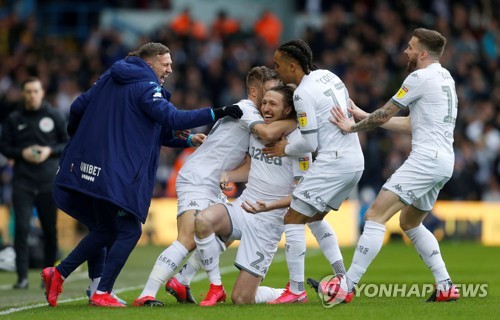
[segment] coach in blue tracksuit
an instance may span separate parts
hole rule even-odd
[[[56,306],[58,297],[62,291],[62,282],[84,261],[101,258],[103,248],[108,248],[104,269],[96,292],[90,297],[90,304],[98,306],[123,306],[110,294],[117,277],[141,235],[141,223],[145,222],[151,200],[161,145],[180,146],[171,135],[172,130],[182,130],[208,124],[224,116],[241,117],[242,113],[238,106],[231,106],[215,109],[207,108],[190,111],[179,111],[169,100],[170,94],[162,88],[163,81],[172,71],[172,62],[169,49],[160,43],[147,43],[137,51],[130,53],[128,57],[113,64],[111,68],[103,74],[90,90],[78,97],[72,105],[67,129],[70,139],[61,158],[54,189],[54,198],[61,209],[88,226],[90,231],[67,257],[56,268],[47,268],[42,271],[42,277],[45,282],[47,300],[51,306]]]

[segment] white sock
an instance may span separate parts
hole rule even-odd
[[[90,288],[90,296],[92,296],[96,291],[101,278],[102,277],[97,277],[99,278],[91,278],[90,281],[89,290]]]
[[[218,285],[222,285],[220,272],[219,267],[219,256],[223,251],[213,232],[208,237],[200,239],[195,235],[195,240],[197,247],[196,251],[199,253],[202,266],[207,272],[208,278],[211,284]]]
[[[274,300],[278,298],[285,290],[284,288],[278,289],[265,286],[258,286],[255,298],[255,303],[257,304],[262,303],[266,303]]]
[[[385,225],[370,221],[366,221],[363,232],[358,241],[355,251],[352,263],[346,274],[348,282],[349,290],[350,290],[358,283],[368,267],[380,250],[383,244],[385,229]]]
[[[307,223],[307,225],[310,229],[312,233],[315,237],[325,257],[329,262],[332,267],[335,274],[345,274],[346,272],[345,267],[343,262],[343,258],[339,247],[337,238],[335,233],[333,229],[329,223],[325,220],[315,221],[316,222]]]
[[[177,267],[187,256],[189,252],[179,241],[175,241],[159,255],[153,268],[150,274],[146,284],[139,298],[146,296],[151,296],[155,297],[159,289],[173,274]]]
[[[306,249],[304,225],[300,224],[285,224],[286,246],[285,244],[286,252],[286,259],[290,277],[290,285],[289,290],[295,294],[299,294],[305,291],[304,282],[304,272],[305,268],[304,264],[305,260],[305,253]]]
[[[446,267],[440,252],[440,248],[437,240],[431,232],[422,224],[405,232],[412,242],[415,248],[425,263],[433,273],[436,283],[443,282],[446,280],[450,279],[449,275],[446,269]]]
[[[181,270],[175,275],[175,277],[181,284],[189,286],[193,278],[196,274],[202,267],[200,259],[199,253],[195,250]]]

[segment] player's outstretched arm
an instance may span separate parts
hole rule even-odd
[[[394,117],[390,118],[388,122],[380,126],[383,127],[382,128],[393,131],[402,133],[411,134],[411,128],[410,115],[405,117]],[[350,98],[350,105],[348,111],[353,115],[355,119],[360,120],[367,118],[371,114],[359,108]],[[388,103],[392,103],[390,100]]]
[[[331,111],[332,116],[328,120],[340,128],[342,131],[350,133],[351,132],[356,132],[366,130],[370,130],[382,125],[386,123],[395,115],[400,111],[399,107],[390,101],[388,101],[384,106],[376,110],[363,120],[357,123],[356,123],[345,115],[341,108],[337,107],[332,108]]]
[[[395,117],[391,118],[388,122],[381,126],[382,128],[393,131],[401,133],[409,134],[412,135],[410,115],[407,116],[403,117]]]
[[[255,213],[265,212],[276,209],[285,208],[289,207],[291,200],[291,195],[272,201],[268,201],[258,200],[254,203],[250,202],[251,201],[245,200],[241,205],[244,210],[250,213],[257,214]]]
[[[287,119],[275,121],[271,123],[265,124],[267,123],[261,123],[257,124],[252,127],[252,133],[265,142],[272,142],[280,139],[282,136],[287,135],[297,128],[297,123],[295,119]]]
[[[237,168],[231,171],[223,172],[220,177],[219,182],[220,180],[220,186],[221,190],[226,191],[230,191],[234,188],[229,182],[243,182],[248,181],[248,177],[250,169],[250,157],[247,155],[243,163]]]

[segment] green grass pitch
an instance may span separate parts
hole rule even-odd
[[[30,290],[13,290],[9,288],[15,281],[15,273],[0,272],[0,319],[35,319],[39,320],[108,319],[188,320],[193,319],[250,319],[254,320],[283,319],[356,319],[490,319],[499,318],[500,302],[500,247],[485,247],[476,243],[447,241],[441,244],[441,250],[449,271],[455,283],[466,284],[487,284],[487,293],[486,297],[463,297],[456,303],[424,303],[425,298],[412,294],[409,298],[399,295],[395,297],[373,296],[373,290],[355,297],[352,303],[339,305],[332,308],[324,308],[319,298],[311,288],[307,289],[309,302],[304,304],[282,305],[255,305],[233,306],[229,299],[231,289],[238,271],[232,264],[236,249],[229,249],[221,259],[223,282],[228,292],[228,302],[206,309],[195,305],[178,305],[172,296],[167,295],[162,287],[156,298],[166,303],[164,308],[93,308],[88,306],[85,293],[88,283],[86,270],[82,267],[67,280],[57,308],[48,307],[45,301],[38,270],[30,270]],[[384,246],[362,280],[364,284],[373,286],[407,284],[415,284],[419,287],[433,282],[432,275],[412,247],[396,240]],[[119,277],[115,286],[120,297],[131,303],[139,295],[156,258],[163,248],[151,246],[143,246],[135,249]],[[289,279],[283,249],[280,249],[263,284],[274,287],[283,287]],[[306,277],[321,278],[331,273],[331,269],[319,249],[309,249],[306,258]],[[198,274],[192,285],[193,293],[198,301],[202,300],[209,285],[203,271]],[[342,248],[347,268],[352,260],[353,248]]]

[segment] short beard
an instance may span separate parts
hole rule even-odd
[[[416,70],[417,68],[417,64],[416,60],[414,60],[410,59],[407,65],[407,68],[406,69],[408,73],[410,73]]]

